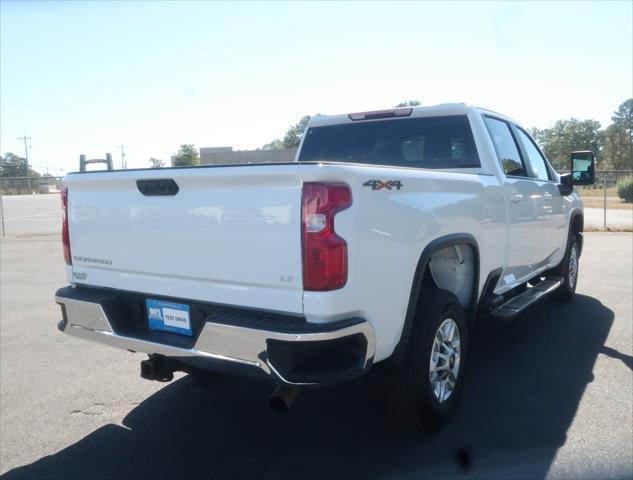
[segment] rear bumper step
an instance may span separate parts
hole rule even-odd
[[[352,318],[324,324],[310,323],[298,317],[196,303],[196,309],[205,312],[192,339],[175,334],[154,332],[141,326],[139,308],[132,308],[142,295],[105,289],[64,287],[56,292],[56,301],[61,306],[63,318],[58,325],[60,330],[69,335],[132,351],[165,356],[184,365],[215,371],[268,377],[280,383],[292,385],[315,385],[335,383],[353,378],[364,373],[371,367],[375,350],[375,337],[373,328],[365,319]],[[179,302],[192,303],[181,299],[174,299]]]
[[[522,293],[510,299],[498,307],[493,309],[491,313],[492,317],[498,320],[510,320],[514,318],[531,306],[557,289],[562,284],[562,279],[558,277],[550,277],[529,288]]]

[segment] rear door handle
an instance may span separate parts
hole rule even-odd
[[[520,202],[523,198],[523,195],[519,194],[513,194],[510,196],[510,200],[515,203],[516,203]]]

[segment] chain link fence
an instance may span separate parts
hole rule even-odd
[[[585,209],[585,225],[595,228],[632,231],[633,227],[633,205],[620,198],[618,192],[618,183],[633,176],[633,170],[620,170],[614,171],[596,170],[596,182],[592,185],[576,187],[581,195]]]
[[[582,193],[587,194],[598,190],[602,193],[606,187],[609,196],[617,196],[617,188],[616,190],[617,183],[629,177],[633,177],[633,170],[596,170],[596,180],[595,184],[586,186],[576,187]]]
[[[63,187],[63,177],[44,176],[42,177],[0,177],[0,195],[20,195],[45,194],[59,192]]]

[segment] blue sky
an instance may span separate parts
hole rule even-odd
[[[458,101],[472,102],[508,114],[526,126],[548,127],[554,120],[566,118],[597,119],[605,126],[620,103],[633,95],[633,2],[525,3],[516,2],[418,3],[274,3],[68,2],[0,2],[0,152],[25,153],[21,135],[31,136],[31,161],[42,172],[47,165],[53,174],[76,169],[80,152],[96,158],[109,150],[120,165],[120,144],[128,145],[128,167],[148,167],[150,155],[167,161],[183,142],[198,146],[231,146],[244,149],[255,148],[283,135],[287,128],[305,114],[347,112],[390,107],[403,100],[417,98],[427,105]]]

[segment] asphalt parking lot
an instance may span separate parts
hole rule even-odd
[[[30,195],[21,195],[3,196],[1,200],[2,204],[3,225],[4,233],[9,236],[24,235],[52,235],[60,233],[61,217],[61,201],[59,192],[52,194]]]
[[[622,209],[608,209],[606,214],[607,220],[607,227],[619,229],[627,229],[627,231],[631,231],[633,224],[633,211]],[[604,224],[604,211],[600,208],[585,208],[585,223],[587,227],[598,228],[603,228]]]
[[[502,324],[480,323],[473,336],[461,407],[451,424],[439,432],[411,435],[392,428],[379,378],[370,376],[341,386],[303,392],[289,412],[281,415],[267,407],[270,384],[220,376],[201,384],[182,374],[167,385],[140,379],[139,362],[144,356],[88,343],[62,335],[55,327],[60,315],[53,299],[55,289],[65,284],[59,236],[3,239],[1,245],[0,376],[0,472],[3,478],[292,478],[505,478],[512,477],[587,478],[631,478],[633,472],[633,338],[632,322],[633,236],[628,233],[587,233],[576,299],[563,304],[548,300],[514,322]]]

